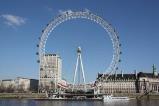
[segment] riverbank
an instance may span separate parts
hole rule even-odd
[[[17,99],[47,99],[46,96],[46,94],[44,93],[0,93],[0,99],[7,99],[8,97],[8,99],[12,98]],[[121,93],[117,94],[112,94],[115,96],[126,96],[130,98],[143,99],[158,99],[159,101],[159,94],[150,94],[145,96],[141,96],[143,95],[137,93],[131,94],[124,94]]]
[[[43,93],[0,93],[0,99],[7,98],[15,98],[19,99],[24,98],[31,99],[42,98],[46,98],[46,95]]]
[[[126,96],[130,98],[143,99],[159,99],[159,94],[155,93],[150,93],[149,95],[145,95],[138,93],[129,94],[125,93],[117,93],[119,94],[114,94],[114,96]]]

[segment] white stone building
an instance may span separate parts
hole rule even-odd
[[[10,86],[15,86],[14,80],[12,79],[6,79],[1,81],[1,84],[4,88],[8,88]]]
[[[38,89],[38,80],[34,79],[24,78],[20,77],[18,77],[14,80],[15,86],[17,91],[22,90],[27,92],[28,91],[37,91]]]
[[[156,69],[154,65],[153,66],[153,72],[151,73],[145,73],[141,72],[132,74],[120,74],[110,75],[108,78],[108,75],[98,74],[97,81],[96,79],[95,85],[98,85],[95,88],[95,93],[104,93],[108,94],[119,93],[149,93],[147,92],[154,93],[159,93],[159,74],[158,74]]]
[[[121,93],[136,93],[136,78],[137,78],[135,74],[121,74],[111,75],[107,78],[107,76],[108,75],[103,76],[104,79],[104,76],[108,80],[102,79],[102,80],[100,83],[98,78],[102,75],[100,74],[99,73],[96,84],[98,84],[98,88],[95,89],[96,92],[94,93],[102,93],[106,94]]]
[[[46,65],[41,65],[40,68],[40,75],[39,90],[42,91],[46,90],[47,89],[57,89],[57,85],[59,81],[60,83],[61,79],[62,65],[62,60],[59,55],[55,54],[46,54],[45,56],[45,60],[44,62],[46,63],[42,63],[40,64],[44,64]]]
[[[22,78],[23,77],[18,77],[15,79],[8,79],[2,80],[0,86],[4,88],[4,90],[9,89],[7,88],[12,88],[14,92],[25,92],[32,91],[36,92],[38,89],[38,80],[34,79]]]
[[[159,74],[158,74],[156,69],[154,64],[153,66],[153,72],[151,73],[146,73],[140,72],[138,75],[138,92],[142,93],[149,92],[155,93],[159,93]]]

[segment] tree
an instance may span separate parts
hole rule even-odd
[[[6,87],[5,91],[8,93],[13,93],[15,90],[15,86],[12,84],[11,84],[7,87]]]
[[[3,93],[5,90],[5,88],[3,84],[0,84],[0,93]]]
[[[23,93],[25,91],[24,88],[25,87],[24,82],[22,83],[18,86],[18,92]]]

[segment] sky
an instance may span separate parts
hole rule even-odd
[[[159,1],[157,0],[97,0],[1,0],[0,5],[0,74],[0,79],[4,79],[15,78],[19,76],[23,77],[32,78],[38,79],[39,75],[39,64],[37,64],[37,58],[36,53],[38,50],[36,46],[39,42],[38,37],[40,37],[42,33],[41,31],[45,28],[48,23],[62,11],[68,10],[77,11],[81,11],[85,9],[89,10],[93,13],[101,17],[111,24],[116,30],[120,38],[120,43],[122,44],[121,51],[122,49],[121,62],[119,65],[119,74],[122,69],[124,73],[134,73],[134,70],[146,72],[152,72],[152,64],[155,64],[158,69],[159,67],[159,5]],[[91,21],[82,19],[73,20],[67,21],[61,24],[52,32],[47,41],[46,46],[46,53],[55,53],[59,54],[62,59],[62,74],[65,79],[71,82],[73,79],[73,75],[75,67],[77,55],[76,50],[79,45],[82,49],[82,56],[86,78],[86,82],[94,81],[98,72],[102,73],[105,72],[111,61],[113,52],[112,43],[107,33],[102,27],[95,23]]]

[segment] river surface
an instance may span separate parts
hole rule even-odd
[[[125,102],[127,101],[110,102],[94,101],[53,101],[35,100],[19,99],[0,99],[0,106],[159,106],[159,100],[132,100]]]

